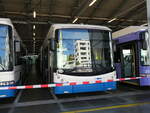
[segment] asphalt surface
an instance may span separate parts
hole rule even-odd
[[[150,110],[150,87],[143,87],[133,86],[125,84],[120,83],[118,84],[118,88],[117,90],[101,92],[84,93],[76,94],[55,95],[51,92],[51,90],[47,88],[41,89],[34,89],[20,90],[15,98],[0,99],[0,113],[148,113]],[[28,75],[25,84],[41,84],[42,82],[38,73],[33,65],[31,70],[32,70]]]

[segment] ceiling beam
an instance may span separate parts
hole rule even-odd
[[[15,12],[11,12],[5,11],[4,12],[7,16],[8,17],[12,19],[13,20],[17,20],[15,21],[19,20],[18,21],[22,20],[26,20],[26,21],[25,21],[23,22],[27,22],[27,20],[27,19],[24,18],[27,14],[26,13]],[[66,19],[70,19],[73,17],[66,15],[60,15],[52,14],[54,15],[44,14],[36,14],[40,17],[39,20],[46,20],[43,22],[46,22],[51,19],[48,18],[59,18]],[[104,20],[109,21],[110,19],[111,18],[106,18],[94,17],[90,18],[88,17],[80,16],[77,18],[84,20],[86,19],[87,21],[87,19],[92,20],[97,20],[106,21]],[[137,20],[132,20],[121,18],[120,20],[118,17],[117,21],[139,21]],[[32,20],[33,22],[37,22],[38,19],[37,19],[33,21],[33,18]],[[33,15],[32,13],[28,14],[28,15],[31,15],[29,16],[33,16]],[[147,21],[145,20],[139,20],[142,22]],[[50,23],[51,23],[51,21],[47,22]],[[29,21],[30,23],[30,20],[28,20]],[[14,18],[13,16],[14,14]]]
[[[94,6],[93,10],[89,16],[89,18],[92,18],[96,12],[99,7],[103,4],[105,0],[100,0],[98,1],[97,2],[97,3],[95,7]],[[84,23],[89,23],[87,22],[91,19],[87,19],[87,21],[86,19]]]
[[[113,15],[115,16],[110,19],[111,20],[114,18],[116,18],[115,23],[116,29],[115,27],[116,30],[121,29],[123,28],[119,26],[122,26],[124,24],[121,24],[125,22],[130,23],[128,22],[133,23],[138,23],[142,24],[147,22],[147,20],[145,20],[145,22],[140,20],[136,21],[128,21],[129,20],[134,20],[127,17],[131,14],[132,15],[134,15],[134,11],[135,12],[140,8],[144,6],[145,2],[145,0],[142,1],[137,3],[132,7],[131,7],[128,9],[124,11],[119,13],[120,14]],[[107,23],[107,26],[108,25],[112,25],[113,24],[114,26],[114,21],[110,23]],[[119,21],[117,20],[123,20],[121,19],[125,20],[127,21]],[[104,23],[102,24],[106,24],[106,22]]]
[[[88,6],[91,1],[89,0],[82,0],[82,1],[79,6],[78,9],[77,7],[75,11],[73,11],[72,15],[71,24],[74,19],[75,18],[81,16],[86,10],[89,6]],[[70,23],[70,20],[69,21]]]
[[[107,17],[111,18],[114,17],[118,14],[120,10],[128,1],[129,0],[122,0],[120,4],[115,8],[114,7],[114,11],[112,8],[112,11],[110,15]]]
[[[5,16],[4,10],[5,12],[5,7],[3,2],[4,1],[0,0],[0,12],[2,16]]]
[[[123,11],[125,12],[122,12],[114,16],[113,18],[121,18],[126,17],[129,13],[133,12],[139,8],[139,7],[143,6],[144,3],[145,5],[145,0],[142,1],[137,3],[132,7],[126,10]]]
[[[138,9],[137,8],[136,12],[135,12],[132,14],[127,15],[128,19],[129,19],[136,15],[141,15],[141,12],[146,11],[146,7],[142,7]],[[121,25],[125,23],[126,22],[119,22],[119,25]],[[132,22],[133,24],[134,25],[138,23],[139,22]],[[143,17],[142,16],[137,19],[141,20]],[[146,15],[146,12],[145,13]],[[141,26],[141,23],[140,24]]]
[[[25,12],[27,15],[31,13],[33,11],[32,6],[32,0],[24,0],[24,6]]]
[[[33,9],[39,9],[39,12],[42,6],[42,0],[38,0],[40,1],[36,0],[37,3],[35,3]]]
[[[40,15],[42,19],[38,19],[33,21],[33,20],[22,19],[20,18],[21,19],[12,18],[13,23],[20,24],[29,24],[27,23],[34,24],[52,24],[51,20],[50,22],[48,18],[44,18],[45,14],[44,16],[42,15]],[[80,16],[79,18],[78,16],[79,19],[86,20],[103,21],[109,21],[110,19],[111,18],[106,18],[92,17],[92,18]],[[132,19],[126,19],[120,18],[122,19],[116,19],[117,21],[124,22],[122,21],[129,22],[140,22],[143,23],[148,21],[146,20],[140,20],[136,19],[138,20]],[[67,19],[71,19],[71,16],[61,15],[52,15],[48,17],[55,18],[60,18]],[[9,17],[12,17],[10,16],[6,15]],[[57,21],[53,22],[56,23],[56,22]]]
[[[30,24],[28,23],[33,24],[40,24],[38,25],[42,24],[40,25],[49,24],[52,22],[44,21],[23,21],[19,20],[21,21],[17,20],[13,20],[11,21],[15,24]]]
[[[82,0],[82,2],[80,2],[79,6],[76,8],[72,14],[72,17],[81,15],[85,10],[87,7],[87,2],[90,0]]]
[[[26,22],[28,26],[27,26],[27,30],[28,31],[27,34],[28,34],[28,36],[30,39],[32,39],[32,26],[31,26],[31,23],[29,23],[32,17],[31,17],[31,12],[33,16],[33,9],[32,9],[32,0],[24,0],[24,9],[25,9],[25,12],[24,12],[24,17],[26,19]],[[32,48],[30,48],[28,46],[30,45],[29,43],[25,45],[26,45],[29,51],[31,49],[33,50],[33,47]],[[33,44],[31,43],[31,44]]]
[[[116,16],[119,12],[122,7],[129,1],[127,0],[122,0],[121,2],[116,8],[112,9],[112,11],[110,15],[109,14],[108,18],[116,17]],[[101,23],[101,25],[106,24],[106,20],[105,22]]]
[[[73,2],[72,9],[70,15],[73,17],[75,13],[75,12],[78,8],[80,5],[80,1],[78,0],[73,0],[75,1],[71,1]]]
[[[49,11],[49,15],[52,15],[53,13],[53,8],[55,7],[52,7],[56,5],[55,4],[54,0],[49,0],[49,4],[48,2],[49,6],[49,10],[47,11]]]
[[[131,10],[123,16],[121,17],[126,17],[128,19],[132,18],[133,16],[138,15],[141,13],[139,12],[146,11],[146,4],[145,0],[142,1],[142,2],[130,9],[133,9]],[[137,22],[139,21],[135,22],[134,21],[130,23],[132,24],[130,25],[141,25],[142,23]],[[119,21],[115,24],[118,26],[120,26],[124,24],[125,22],[126,21],[122,22]],[[138,18],[139,20],[141,19],[139,18]],[[146,21],[145,24],[147,21],[146,19]],[[145,9],[145,10],[144,11],[144,9]],[[143,21],[143,23],[144,23],[144,22]]]

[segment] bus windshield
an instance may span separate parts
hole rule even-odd
[[[87,74],[91,73],[94,75],[102,74],[110,72],[113,70],[113,64],[111,39],[111,35],[109,31],[100,30],[84,29],[60,29],[58,32],[57,54],[57,62],[58,72],[68,74],[77,74],[75,75],[82,73]]]
[[[141,65],[146,65],[150,66],[150,41],[149,37],[148,32],[145,32],[144,37],[144,39],[142,43],[141,54]]]
[[[0,71],[5,71],[10,70],[10,54],[9,39],[9,26],[4,25],[0,25]]]

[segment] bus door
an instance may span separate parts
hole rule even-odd
[[[121,69],[122,73],[121,77],[125,78],[128,77],[135,77],[137,75],[136,68],[136,47],[135,43],[129,43],[131,44],[127,44],[123,45],[120,47],[121,51],[120,50],[121,54]]]

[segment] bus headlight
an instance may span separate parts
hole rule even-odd
[[[65,72],[61,69],[60,69],[56,72],[61,73]]]
[[[140,74],[141,77],[150,77],[150,74]]]
[[[61,79],[61,83],[63,83],[63,81],[65,80]]]

